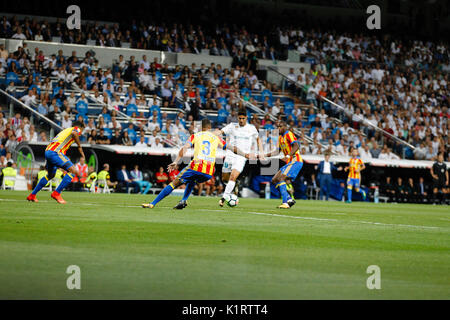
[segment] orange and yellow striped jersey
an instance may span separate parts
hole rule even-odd
[[[351,158],[349,162],[349,173],[348,178],[355,179],[359,179],[361,178],[360,171],[363,164],[363,162],[359,157],[357,158]]]
[[[287,156],[291,153],[293,143],[298,143],[296,137],[291,131],[287,130],[284,135],[280,135],[279,138],[278,143],[280,148],[284,154],[286,156]],[[293,156],[289,158],[288,164],[290,162],[303,162],[302,158],[300,154],[300,147]]]
[[[218,146],[225,147],[227,143],[222,139],[211,132],[207,131],[203,131],[192,135],[189,139],[190,144],[194,146],[194,154],[193,159],[190,164],[189,168],[195,171],[203,173],[210,175],[214,174],[215,167],[216,151]]]
[[[50,144],[47,146],[46,151],[51,150],[59,153],[66,154],[67,149],[71,146],[74,141],[75,141],[72,135],[73,134],[78,134],[79,137],[82,133],[80,128],[76,127],[70,127],[66,129],[65,129],[60,132],[52,139]]]

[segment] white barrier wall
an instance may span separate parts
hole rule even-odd
[[[193,62],[199,67],[203,62],[207,66],[211,64],[211,63],[215,63],[216,65],[221,64],[222,68],[231,68],[232,58],[230,57],[207,55],[200,54],[202,55],[182,53],[184,54],[179,53],[177,56],[177,64],[182,65],[186,65],[190,66]]]
[[[294,73],[298,75],[300,73],[299,69],[303,67],[306,74],[309,72],[311,67],[309,63],[294,62],[282,61],[276,61],[276,64],[273,60],[262,59],[258,60],[258,61],[259,66],[263,68],[268,67],[272,67],[276,69],[280,72],[284,74],[289,74],[290,68],[294,68]],[[267,81],[281,85],[284,78],[279,74],[268,69],[267,76]]]
[[[103,68],[107,68],[111,67],[113,62],[118,59],[121,54],[123,55],[125,60],[129,60],[132,55],[138,63],[145,54],[149,62],[153,62],[154,58],[158,58],[158,62],[166,62],[170,65],[185,65],[189,66],[194,62],[198,67],[203,63],[208,66],[212,63],[219,64],[224,68],[231,68],[232,61],[231,57],[207,55],[201,54],[176,53],[148,50],[106,47],[71,44],[25,40],[4,39],[0,39],[0,41],[7,43],[5,47],[11,52],[17,50],[17,47],[26,43],[30,52],[34,52],[36,47],[43,52],[45,56],[55,54],[62,49],[64,56],[71,56],[74,50],[78,57],[84,57],[85,53],[91,50],[95,52],[95,57],[99,62],[99,66]],[[305,72],[309,72],[310,66],[308,63],[277,61],[276,64],[271,60],[259,59],[257,64],[264,69],[267,66],[272,66],[277,68],[281,72],[287,74],[290,68],[294,68],[295,72],[298,73],[301,67],[305,67]],[[269,71],[268,74],[268,81],[273,82],[281,83],[281,76]]]
[[[99,62],[99,66],[103,68],[111,67],[113,61],[118,60],[119,55],[123,55],[125,60],[129,60],[131,56],[135,56],[135,60],[138,62],[141,60],[143,55],[147,55],[147,61],[152,62],[155,57],[158,58],[159,63],[161,60],[161,51],[144,50],[125,48],[118,48],[82,45],[74,44],[66,44],[50,42],[30,41],[26,40],[25,42],[32,53],[36,47],[43,51],[44,55],[57,54],[58,50],[63,50],[63,54],[66,56],[72,56],[72,51],[76,51],[77,57],[84,57],[86,52],[91,50],[95,52],[95,57]]]

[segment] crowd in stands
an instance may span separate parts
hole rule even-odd
[[[137,47],[167,51],[192,50],[192,46],[208,49],[210,54],[216,54],[213,44],[217,45],[218,55],[225,49],[233,59],[232,68],[228,69],[218,65],[171,66],[148,60],[146,56],[134,57],[127,61],[121,55],[111,68],[99,68],[93,54],[89,52],[83,57],[78,57],[75,51],[68,57],[59,52],[47,58],[38,48],[31,53],[25,44],[16,51],[9,53],[0,45],[0,71],[7,75],[9,93],[18,85],[27,87],[28,92],[19,99],[67,128],[75,120],[84,120],[87,124],[84,134],[87,143],[132,145],[157,147],[181,145],[194,130],[193,121],[199,120],[203,111],[217,111],[216,127],[236,119],[235,111],[247,102],[261,107],[267,114],[262,119],[249,112],[250,120],[258,129],[274,129],[274,118],[286,120],[292,127],[299,128],[315,142],[311,145],[303,144],[301,150],[303,154],[322,154],[328,150],[334,154],[347,156],[352,147],[358,148],[362,158],[434,160],[441,151],[447,162],[449,157],[448,139],[450,98],[448,92],[450,68],[448,42],[399,41],[388,36],[381,38],[314,30],[303,30],[293,27],[278,29],[278,40],[269,45],[267,36],[246,32],[245,28],[218,26],[210,36],[197,26],[131,24],[131,29],[125,31],[118,25],[105,26],[95,25],[85,28],[83,32],[65,30],[61,23],[51,24],[28,20],[21,22],[3,17],[1,33],[10,37],[27,39],[36,36],[44,25],[48,36],[38,40],[47,40],[56,34],[66,43],[95,39],[101,45],[118,46],[113,40],[128,35],[127,39]],[[267,58],[267,51],[279,55],[280,50],[296,50],[312,63],[311,70],[291,70],[287,76],[298,84],[286,83],[292,99],[277,98],[274,94],[282,89],[256,76],[258,58]],[[106,106],[96,119],[86,117],[79,107],[92,99]],[[136,121],[125,126],[115,120],[124,112]],[[163,108],[179,108],[176,117],[171,119]],[[325,97],[345,108],[344,112],[321,98]],[[298,96],[308,107],[293,103]],[[78,92],[65,93],[72,88],[82,90],[81,96]],[[410,148],[392,136],[407,142],[416,148]],[[374,126],[381,128],[392,135],[375,130]],[[51,81],[49,77],[57,78],[57,84]]]
[[[339,33],[335,31],[322,31],[318,29],[285,25],[276,25],[270,32],[265,28],[255,28],[256,32],[243,26],[225,24],[207,28],[198,24],[169,23],[153,21],[144,21],[118,24],[114,23],[106,24],[94,23],[85,25],[81,30],[68,30],[65,24],[58,19],[54,24],[46,20],[40,21],[35,18],[25,18],[21,21],[15,17],[9,18],[3,16],[0,22],[0,38],[43,41],[58,41],[62,43],[85,44],[109,47],[121,47],[125,43],[127,47],[161,51],[216,55],[242,58],[250,56],[260,59],[287,60],[287,50],[296,50],[303,56],[327,63],[331,60],[386,63],[390,68],[396,65],[411,66],[426,70],[433,68],[450,72],[450,64],[448,54],[448,44],[442,41],[437,43],[402,39],[388,35],[381,38],[360,33]]]

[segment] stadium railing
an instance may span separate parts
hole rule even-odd
[[[30,121],[33,125],[35,117],[50,127],[50,139],[54,137],[55,131],[58,132],[63,129],[62,127],[44,115],[40,113],[32,108],[28,106],[21,101],[4,90],[0,89],[0,93],[5,100],[7,105],[9,105],[10,116],[13,116],[15,106],[25,110],[31,114]]]

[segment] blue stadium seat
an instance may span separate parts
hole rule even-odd
[[[107,114],[102,114],[103,117],[105,122],[107,123],[111,122],[111,118],[110,114],[105,113]]]
[[[163,78],[163,75],[162,74],[158,69],[155,73],[156,77],[159,83]]]
[[[111,139],[112,135],[112,130],[108,128],[104,128],[104,132],[106,137],[109,139]]]
[[[272,94],[270,90],[266,89],[264,89],[261,94],[263,97],[268,96],[272,99]]]
[[[10,82],[14,82],[15,85],[19,85],[21,82],[17,74],[13,72],[8,72],[6,75],[6,84],[9,84]]]
[[[201,96],[204,96],[206,93],[206,88],[202,85],[197,85],[196,87],[198,88]]]
[[[217,99],[224,108],[227,103],[227,99],[223,97],[220,97]]]
[[[179,72],[175,73],[175,75],[173,77],[174,81],[175,80],[179,79],[182,73],[180,72]]]
[[[284,104],[285,113],[287,114],[291,114],[294,107],[294,103],[291,101],[286,101]]]
[[[137,135],[136,131],[133,129],[128,128],[126,129],[131,140],[134,142],[136,141]]]
[[[88,112],[88,104],[83,101],[78,101],[76,104],[76,109],[79,113],[83,114],[87,114]]]
[[[150,111],[150,115],[152,115],[154,110],[156,110],[158,112],[158,116],[160,116],[161,112],[161,111],[160,107],[156,105],[152,105],[149,110]]]
[[[138,109],[136,105],[134,104],[129,104],[127,107],[126,112],[127,116],[131,116],[133,112],[138,113]]]

